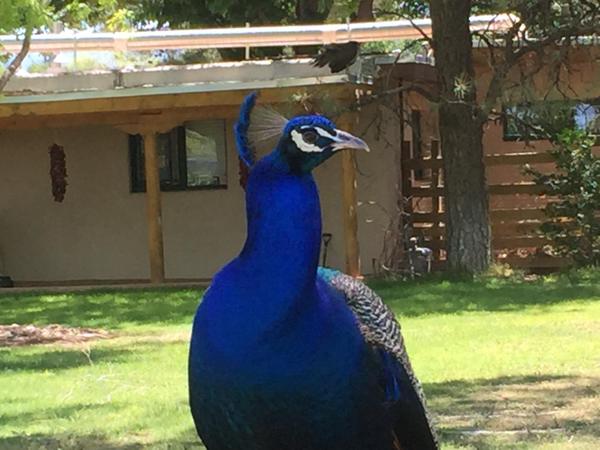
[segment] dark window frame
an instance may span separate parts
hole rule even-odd
[[[510,108],[529,108],[533,114],[534,103],[529,102],[512,105],[504,105],[503,108],[502,127],[503,125],[502,135],[503,141],[508,142],[542,141],[547,139],[545,136],[536,135],[534,130],[530,135],[525,135],[519,132],[513,134],[509,134],[508,131],[509,124],[508,123],[510,115],[506,112]],[[571,108],[572,113],[571,122],[572,120],[571,126],[576,126],[575,113],[576,107],[583,104],[587,104],[600,109],[600,98],[592,98],[594,99],[571,100],[576,103]],[[600,134],[597,136],[597,142],[600,142]]]
[[[422,159],[423,157],[422,123],[422,115],[420,110],[416,109],[411,109],[410,123],[412,142],[412,157],[415,159]],[[420,181],[426,180],[429,177],[424,168],[414,169],[414,179]]]
[[[509,123],[510,115],[506,112],[510,108],[524,108],[531,109],[533,104],[529,102],[513,105],[503,106],[503,116],[502,120],[503,130],[503,141],[509,142],[530,141],[539,141],[546,140],[545,136],[536,135],[535,132],[532,131],[530,135],[525,135],[518,131],[513,134],[508,132]]]
[[[186,137],[186,124],[173,129],[166,133],[161,134],[159,138],[168,136],[169,144],[169,160],[170,170],[173,171],[173,161],[177,159],[176,173],[171,173],[171,175],[167,180],[161,179],[161,191],[166,192],[196,191],[207,190],[222,190],[228,188],[228,180],[219,184],[213,184],[194,186],[188,186],[187,156]],[[145,164],[143,146],[143,137],[138,134],[129,136],[128,144],[129,152],[130,184],[130,193],[146,193]],[[225,167],[226,179],[228,159],[226,129],[227,125],[226,120],[216,119],[212,119],[222,121],[223,143],[223,163]],[[174,134],[176,137],[174,145],[172,138]]]

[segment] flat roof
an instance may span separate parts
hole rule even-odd
[[[249,61],[173,66],[162,66],[152,68],[53,74],[31,74],[13,77],[0,100],[0,104],[17,104],[37,102],[47,102],[102,98],[209,92],[309,86],[344,83],[349,82],[351,77],[347,74],[331,74],[328,68],[317,68],[312,66],[310,58],[301,59]]]

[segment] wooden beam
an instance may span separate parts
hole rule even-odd
[[[357,196],[357,175],[354,151],[344,150],[341,155],[342,159],[343,216],[344,236],[345,258],[345,269],[348,274],[355,277],[360,276],[360,257],[358,235]],[[352,115],[348,114],[343,116],[337,121],[339,128],[345,131],[352,132],[356,118]]]
[[[147,131],[143,133],[146,187],[146,199],[148,231],[148,239],[150,263],[150,282],[157,284],[164,283],[165,278],[163,236],[162,229],[162,220],[161,197],[157,142],[158,133],[155,131]]]
[[[123,112],[94,112],[76,115],[72,114],[17,116],[6,118],[0,118],[0,129],[13,129],[18,130],[48,128],[66,128],[87,126],[108,125],[116,127],[135,125],[143,125],[150,119],[155,124],[166,122],[171,123],[182,123],[188,121],[218,119],[232,119],[237,117],[239,107],[233,106],[222,106],[216,105],[211,107],[191,107],[172,109],[146,110]]]

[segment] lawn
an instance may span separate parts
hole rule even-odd
[[[522,283],[490,279],[467,283],[435,280],[408,283],[372,282],[398,315],[417,374],[421,378],[446,449],[530,448],[535,449],[599,449],[600,441],[600,276],[572,283],[561,278]],[[113,337],[79,344],[53,344],[0,348],[0,449],[200,449],[187,407],[186,364],[190,324],[200,294],[199,290],[165,290],[98,291],[67,294],[0,294],[0,323],[62,324],[107,329]]]

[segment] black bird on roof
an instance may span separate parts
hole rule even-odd
[[[335,43],[326,45],[322,47],[312,61],[313,66],[320,67],[329,66],[332,73],[341,72],[355,62],[359,51],[359,43],[355,41],[348,41],[350,42],[339,44]]]

